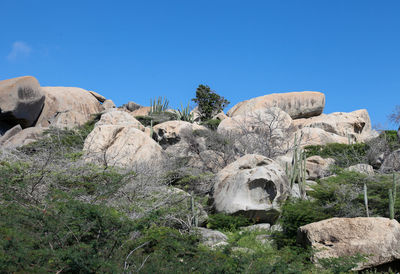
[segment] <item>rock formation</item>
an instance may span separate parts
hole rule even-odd
[[[45,97],[44,108],[37,121],[37,126],[46,127],[52,126],[59,128],[72,128],[83,124],[92,118],[92,115],[101,112],[103,109],[99,101],[89,92],[81,88],[69,87],[42,87],[41,89]]]
[[[227,113],[228,117],[233,117],[237,115],[241,115],[258,110],[264,110],[271,107],[277,107],[288,113],[292,119],[305,118],[320,115],[323,111],[325,104],[325,96],[323,93],[310,91],[305,91],[303,92],[277,93],[263,96],[240,102],[230,109]]]
[[[240,214],[256,220],[257,222],[274,223],[279,215],[279,201],[285,200],[290,192],[287,178],[283,169],[271,159],[258,155],[253,155],[249,154],[240,158],[220,171],[217,175],[213,196],[215,207],[217,211],[229,214]]]
[[[9,126],[8,129],[18,124],[23,128],[33,126],[42,110],[45,98],[43,93],[41,92],[39,83],[34,77],[26,76],[0,81],[0,122],[1,122]]]
[[[87,137],[84,144],[84,159],[88,162],[108,166],[116,166],[131,169],[146,163],[155,163],[163,159],[163,154],[161,146],[148,136],[133,125],[101,125],[94,128],[94,129]]]
[[[320,259],[324,258],[343,257],[353,256],[357,254],[365,255],[367,260],[359,264],[355,270],[360,270],[380,265],[400,259],[400,225],[397,221],[379,217],[369,217],[371,218],[360,217],[356,218],[333,218],[309,224],[299,228],[297,240],[305,246],[309,246],[317,251],[312,259],[315,263]]]

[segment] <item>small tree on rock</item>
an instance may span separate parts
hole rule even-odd
[[[215,115],[222,111],[230,102],[210,89],[210,87],[206,85],[199,85],[196,91],[196,98],[191,100],[198,104],[198,107],[201,117],[200,116],[201,121],[206,121],[210,119]]]

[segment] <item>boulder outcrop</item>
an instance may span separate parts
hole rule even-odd
[[[103,109],[99,101],[89,92],[83,89],[74,87],[42,87],[41,89],[45,96],[45,100],[43,109],[37,121],[37,126],[46,127],[53,126],[59,128],[72,128],[83,124],[92,118],[92,115],[101,112]]]
[[[36,141],[40,139],[44,133],[48,128],[29,127],[24,129],[20,131],[16,130],[16,134],[13,135],[6,139],[2,138],[0,142],[0,146],[3,148],[7,148],[7,149],[20,147]]]
[[[152,139],[133,125],[101,125],[94,128],[94,129],[87,137],[84,144],[84,157],[85,161],[107,166],[116,166],[128,168],[133,168],[139,165],[149,163],[156,163],[163,159],[163,152],[161,147]]]
[[[28,76],[27,76],[0,81],[0,122],[7,124],[11,127],[18,124],[23,128],[33,126],[42,110],[45,99],[44,94],[41,92],[39,83],[34,77]]]
[[[258,222],[274,223],[279,215],[279,201],[285,200],[290,193],[288,180],[284,170],[276,163],[271,159],[258,155],[250,154],[242,157],[227,166],[217,174],[216,182],[213,188],[214,205],[217,211],[229,214],[240,214],[253,219]]]
[[[372,130],[370,119],[367,110],[363,109],[355,111],[349,113],[339,112],[328,114],[321,114],[321,115],[305,119],[298,119],[293,121],[293,123],[298,129],[311,128],[318,128],[324,130],[324,131],[338,136],[347,138],[347,144],[349,141],[354,142],[362,142],[370,140],[378,135],[376,131]]]
[[[264,110],[273,107],[277,107],[289,114],[291,118],[295,119],[300,118],[305,118],[320,115],[323,111],[325,104],[325,96],[323,93],[311,91],[303,91],[305,92],[300,92],[278,93],[266,95],[241,102],[232,107],[227,113],[227,116],[232,117],[237,115],[241,115],[258,110]]]
[[[379,217],[360,217],[356,218],[333,218],[309,224],[299,228],[298,233],[297,241],[316,250],[313,261],[317,263],[319,259],[325,258],[346,257],[359,254],[367,256],[367,260],[358,264],[355,270],[360,270],[381,265],[387,263],[400,259],[400,225],[397,221]]]

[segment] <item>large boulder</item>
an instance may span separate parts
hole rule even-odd
[[[399,172],[400,170],[400,149],[395,151],[394,151],[386,157],[384,159],[383,163],[380,168],[380,171],[385,173],[394,172]]]
[[[90,120],[93,114],[97,114],[103,110],[102,106],[98,100],[89,92],[83,89],[74,87],[42,87],[42,91],[46,96],[43,110],[38,119],[37,126],[46,127],[53,126],[59,128],[72,128],[83,124]]]
[[[161,147],[152,139],[133,125],[102,125],[94,127],[94,129],[87,137],[84,144],[84,159],[88,162],[108,166],[116,166],[126,168],[134,168],[139,165],[149,163],[154,164],[163,159],[163,152]]]
[[[19,124],[6,131],[4,135],[0,137],[0,146],[7,140],[14,136],[23,130]]]
[[[10,135],[8,139],[2,137],[0,146],[3,148],[12,149],[27,145],[40,139],[41,139],[44,133],[48,128],[29,127],[19,131],[18,126],[16,126],[16,133],[11,136]]]
[[[285,200],[290,193],[288,180],[284,170],[276,163],[271,159],[258,155],[250,154],[242,157],[227,166],[217,174],[216,182],[213,188],[213,195],[215,208],[218,212],[222,212],[228,214],[240,214],[259,222],[274,223],[279,215],[279,202]]]
[[[227,113],[227,116],[232,117],[237,115],[241,115],[258,110],[264,110],[270,107],[277,107],[288,113],[293,119],[310,117],[320,115],[323,111],[325,104],[325,96],[323,93],[310,91],[306,91],[302,92],[296,92],[272,94],[266,95],[241,102],[232,107]]]
[[[367,256],[367,260],[358,264],[354,270],[360,270],[377,266],[388,263],[400,259],[400,225],[397,221],[379,217],[370,218],[362,217],[356,218],[333,218],[309,224],[299,228],[298,233],[297,241],[306,246],[311,246],[316,252],[312,258],[314,262],[318,263],[318,260],[324,258],[347,257],[359,254]]]
[[[364,142],[376,137],[377,137],[378,133],[372,129],[370,119],[367,110],[363,109],[355,111],[348,113],[343,112],[339,112],[328,114],[321,114],[321,115],[305,119],[298,119],[293,122],[296,127],[300,129],[305,128],[319,128],[327,132],[346,138],[352,142]]]
[[[0,121],[9,125],[12,126],[19,124],[24,128],[34,125],[39,115],[42,110],[45,98],[42,92],[41,92],[39,83],[34,77],[28,76],[27,76],[0,81]]]

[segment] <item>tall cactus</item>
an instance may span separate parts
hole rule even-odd
[[[390,189],[388,190],[389,198],[389,213],[390,219],[394,219],[394,204],[393,193],[392,189]]]
[[[364,200],[366,212],[367,217],[369,217],[368,201],[367,190],[367,186],[365,182],[364,185]]]
[[[299,144],[302,136],[301,135],[299,139],[297,139],[297,135],[295,135],[294,143],[294,147],[292,161],[291,170],[289,171],[287,163],[286,166],[286,173],[288,177],[290,183],[290,187],[293,188],[294,184],[297,182],[299,187],[300,193],[301,198],[305,199],[306,195],[305,187],[306,183],[306,155],[303,150],[299,149]]]
[[[193,197],[193,193],[192,191],[191,198],[191,207],[193,219],[193,223],[191,224],[195,227],[198,227],[198,218],[196,209],[195,204],[194,195]]]

